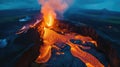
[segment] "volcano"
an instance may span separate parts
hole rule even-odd
[[[14,40],[16,43],[29,44],[34,43],[35,45],[30,49],[23,54],[18,62],[16,63],[17,67],[21,67],[21,65],[18,65],[25,59],[27,59],[23,65],[25,65],[24,67],[34,66],[57,67],[87,67],[109,67],[107,66],[111,65],[111,67],[116,65],[119,63],[117,57],[112,57],[111,52],[111,51],[116,55],[115,51],[111,47],[109,41],[107,41],[103,38],[97,34],[95,30],[87,25],[83,24],[84,23],[75,24],[75,22],[66,20],[55,20],[56,24],[55,26],[49,27],[44,28],[42,22],[43,24],[43,20],[38,20],[35,24],[29,25],[29,28],[25,27],[20,30],[20,32],[22,31],[22,33],[17,34],[20,36]],[[32,56],[27,56],[31,54],[35,54]],[[71,66],[69,65],[73,63],[73,62],[75,63]],[[114,58],[114,60],[111,59]],[[45,35],[45,39],[44,37]],[[30,61],[31,60],[33,61]],[[75,66],[76,65],[78,66]]]
[[[43,64],[43,66],[48,67],[86,67],[108,67],[113,65],[117,63],[107,60],[111,58],[111,56],[107,57],[109,58],[105,57],[108,55],[106,50],[101,50],[101,52],[100,53],[100,49],[96,49],[100,46],[101,48],[101,43],[103,43],[104,43],[104,41],[102,42],[102,39],[99,40],[100,37],[99,37],[95,31],[86,25],[82,23],[79,24],[75,22],[71,21],[67,21],[63,19],[63,20],[58,19],[59,15],[57,12],[60,13],[64,12],[64,11],[68,6],[67,0],[66,1],[58,0],[54,1],[50,0],[40,0],[41,6],[42,4],[41,13],[43,14],[42,19],[36,19],[38,20],[34,23],[27,26],[23,26],[17,34],[22,34],[22,37],[16,39],[16,42],[22,41],[26,43],[27,44],[32,44],[30,43],[37,44],[37,49],[34,48],[36,47],[33,47],[35,51],[35,52],[37,55],[35,56],[34,60],[28,62],[32,62],[33,61],[34,63],[27,63],[24,65],[29,65],[34,67],[34,64],[36,65],[36,64],[40,65]],[[17,67],[20,67],[19,63],[20,62],[16,63]],[[106,45],[102,44],[102,47],[110,48],[108,47],[106,47]],[[77,63],[78,64],[71,65],[69,64],[73,64],[71,62],[75,63]],[[36,51],[38,48],[39,46],[39,50],[40,51]],[[107,43],[105,41],[105,44],[109,44]],[[30,59],[32,58],[28,58],[26,59]],[[26,66],[24,67],[28,67],[30,66]],[[111,47],[110,50],[112,51]],[[25,55],[22,56],[25,57]],[[21,59],[20,61],[22,61]],[[70,62],[68,61],[72,61]],[[39,52],[37,53],[36,52]],[[104,54],[105,53],[107,54]]]

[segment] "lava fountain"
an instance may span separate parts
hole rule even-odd
[[[89,53],[86,52],[81,49],[81,47],[84,49],[91,49],[88,47],[84,47],[77,44],[72,43],[70,40],[71,39],[80,40],[83,42],[81,43],[89,42],[94,43],[97,48],[97,42],[95,41],[90,37],[86,37],[73,32],[69,33],[67,33],[63,32],[66,34],[60,34],[53,30],[55,28],[54,25],[57,24],[55,21],[57,15],[55,11],[64,11],[65,8],[67,8],[67,3],[66,5],[65,1],[61,0],[40,0],[40,4],[42,5],[41,13],[43,14],[43,19],[44,19],[41,24],[37,27],[39,34],[40,32],[40,37],[44,38],[43,39],[43,42],[44,44],[40,46],[40,55],[37,57],[36,62],[39,63],[45,63],[49,60],[51,56],[52,48],[56,48],[54,49],[58,50],[62,49],[57,45],[54,44],[59,43],[64,43],[69,46],[70,46],[70,51],[73,56],[77,58],[78,58],[84,62],[87,67],[103,67],[105,66],[101,63],[100,62],[98,59]],[[37,20],[37,22],[35,24],[39,22]],[[63,30],[59,31],[62,32],[62,31]],[[63,52],[62,54],[64,54]],[[34,25],[33,26],[34,28]]]

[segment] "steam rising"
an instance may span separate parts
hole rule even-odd
[[[41,4],[42,7],[41,9],[42,10],[41,13],[46,14],[44,12],[46,12],[46,10],[47,10],[47,13],[49,10],[50,12],[54,12],[55,13],[55,12],[61,13],[61,14],[64,13],[65,10],[66,10],[68,7],[71,4],[72,0],[39,0],[40,5]],[[47,9],[46,9],[47,8]]]

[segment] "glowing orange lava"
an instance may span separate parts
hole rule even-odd
[[[90,54],[82,50],[81,49],[79,45],[77,44],[72,44],[74,43],[70,42],[70,39],[75,39],[80,40],[84,43],[86,42],[90,42],[95,44],[96,47],[97,45],[96,40],[95,42],[92,38],[79,35],[80,34],[72,33],[67,34],[69,33],[67,33],[63,35],[58,33],[51,29],[51,27],[54,28],[53,25],[55,24],[56,14],[54,10],[50,6],[48,3],[48,2],[43,4],[45,5],[42,7],[42,11],[41,11],[43,14],[44,22],[43,20],[42,24],[40,28],[38,28],[38,31],[41,31],[42,29],[42,33],[40,32],[41,37],[42,36],[44,44],[42,46],[41,44],[40,50],[40,54],[36,60],[37,63],[45,63],[50,59],[52,50],[51,49],[51,48],[55,48],[59,49],[59,47],[53,44],[58,43],[66,43],[69,47],[70,45],[70,50],[73,56],[80,59],[81,60],[85,63],[87,67],[104,67],[104,65],[100,63],[100,62],[97,58]],[[81,48],[85,48],[87,47],[83,47]],[[42,0],[40,1],[45,1],[43,0]],[[64,54],[63,52],[62,54]]]
[[[71,51],[72,55],[78,58],[83,61],[86,65],[88,67],[93,67],[91,66],[96,67],[105,67],[99,62],[100,61],[96,59],[98,58],[96,58],[90,54],[81,50],[78,45],[74,44],[69,41],[71,39],[78,39],[84,41],[88,40],[89,42],[92,41],[90,37],[88,37],[90,38],[82,36],[82,38],[75,38],[77,37],[81,37],[81,35],[78,35],[74,33],[67,34],[63,35],[59,34],[52,30],[48,28],[44,28],[44,35],[43,36],[44,44],[41,48],[40,50],[40,54],[38,58],[37,57],[36,62],[40,63],[44,63],[48,61],[50,59],[51,55],[51,48],[54,48],[52,47],[56,45],[53,45],[57,42],[65,43],[71,47]],[[85,38],[89,38],[87,39]],[[83,40],[85,39],[86,39],[86,40]]]

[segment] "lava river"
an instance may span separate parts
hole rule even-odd
[[[80,47],[84,48],[83,49],[88,47],[83,47],[77,44],[72,43],[70,40],[71,39],[81,40],[83,43],[87,42],[91,42],[95,44],[95,46],[97,46],[96,41],[92,40],[92,38],[79,35],[75,33],[67,33],[63,35],[64,34],[60,34],[49,28],[45,27],[44,26],[43,31],[44,31],[42,35],[44,43],[45,44],[41,46],[40,50],[40,54],[36,60],[37,63],[44,63],[48,61],[50,59],[52,50],[50,49],[55,48],[58,50],[61,49],[56,45],[54,44],[57,43],[67,43],[65,44],[70,46],[70,51],[74,57],[76,57],[83,61],[86,65],[88,67],[104,67],[104,65],[100,63],[100,62],[97,58],[90,54],[82,50],[81,49]],[[88,49],[90,49],[89,47]]]

